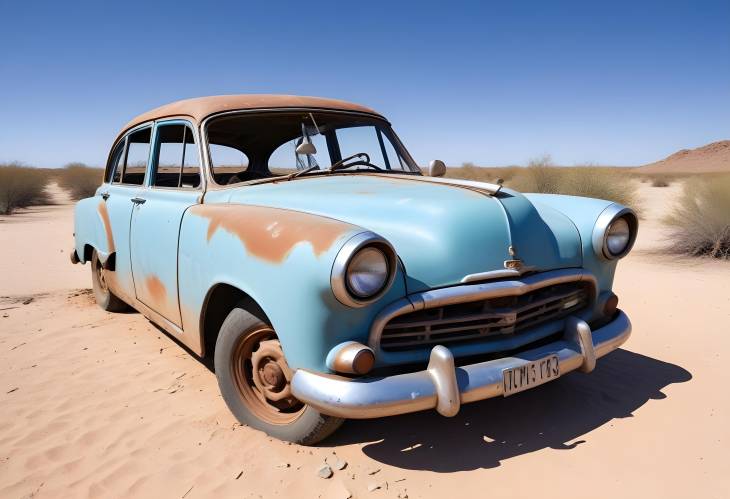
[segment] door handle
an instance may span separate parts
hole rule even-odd
[[[136,198],[131,198],[131,202],[137,204],[144,204],[146,201],[146,199],[138,197],[134,197]]]
[[[110,196],[111,195],[107,192],[103,192],[102,191],[101,196],[103,199],[103,200],[107,200]]]

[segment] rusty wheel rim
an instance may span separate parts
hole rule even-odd
[[[265,326],[239,338],[233,349],[231,361],[232,377],[239,394],[247,407],[260,419],[271,424],[285,425],[295,421],[304,411],[305,405],[294,397],[291,393],[290,385],[292,374],[286,362],[278,340],[273,329]]]

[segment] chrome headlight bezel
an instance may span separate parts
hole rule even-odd
[[[614,260],[622,258],[630,252],[635,242],[638,230],[638,218],[632,209],[616,204],[612,204],[603,211],[599,216],[594,227],[592,238],[592,244],[596,255],[600,258],[608,260]],[[629,238],[625,247],[619,252],[615,253],[610,250],[608,244],[608,236],[610,228],[620,219],[625,220],[629,228]]]
[[[331,285],[334,295],[340,303],[352,307],[359,308],[374,302],[385,294],[390,288],[394,280],[397,266],[396,252],[387,240],[372,232],[363,232],[352,237],[344,244],[338,253],[333,264],[331,275]],[[359,296],[350,290],[348,282],[348,272],[351,261],[361,251],[369,248],[377,249],[382,253],[386,261],[388,274],[382,287],[376,292],[369,296]]]

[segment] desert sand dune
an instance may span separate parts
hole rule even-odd
[[[446,419],[433,412],[366,421],[350,421],[333,437],[315,449],[285,444],[237,423],[227,410],[210,369],[138,313],[109,314],[96,307],[89,291],[89,267],[69,264],[68,253],[72,243],[72,207],[68,204],[29,210],[0,222],[0,497],[266,497],[478,497],[730,497],[730,374],[730,263],[670,258],[657,254],[664,233],[657,221],[680,186],[660,189],[641,184],[644,218],[635,252],[620,264],[615,289],[635,328],[626,346],[601,360],[593,374],[570,373],[559,380],[515,396],[466,405],[456,418]],[[334,462],[335,456],[349,463],[327,480],[318,477],[315,470],[326,460]]]
[[[667,174],[683,174],[719,172],[730,173],[730,140],[722,140],[692,149],[683,149],[659,161],[640,167],[636,171],[640,173]]]

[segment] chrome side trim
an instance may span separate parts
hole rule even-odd
[[[638,218],[635,212],[631,209],[615,203],[608,206],[599,216],[594,227],[592,234],[592,244],[594,251],[599,258],[606,260],[612,260],[621,258],[630,252],[635,242],[638,231]],[[606,244],[606,237],[608,228],[614,221],[621,217],[626,217],[631,231],[630,239],[625,250],[618,255],[614,255],[608,251]]]
[[[357,234],[346,241],[338,253],[334,261],[331,272],[331,286],[334,294],[338,301],[345,305],[356,308],[362,307],[374,302],[386,293],[390,288],[394,280],[397,268],[397,260],[395,250],[387,240],[372,232],[366,231]],[[349,292],[346,281],[347,268],[353,256],[360,250],[367,246],[374,246],[383,251],[388,261],[389,276],[383,288],[376,294],[366,299],[356,297]]]
[[[630,337],[631,325],[627,316],[620,310],[613,321],[603,327],[593,331],[582,321],[574,323],[575,328],[566,332],[566,338],[513,356],[454,368],[452,352],[442,346],[434,347],[428,367],[422,371],[381,378],[348,379],[334,377],[301,369],[296,371],[292,380],[292,393],[299,399],[325,414],[339,417],[362,419],[402,414],[434,408],[447,417],[455,415],[462,404],[499,396],[504,394],[503,375],[504,370],[523,366],[530,362],[551,355],[558,355],[561,376],[570,371],[588,368],[595,365],[595,360],[616,349]]]
[[[594,290],[589,301],[593,302],[596,298],[598,286],[597,279],[591,274],[582,269],[562,269],[528,276],[519,280],[490,282],[436,289],[410,295],[386,306],[374,319],[369,334],[368,344],[376,354],[376,358],[381,359],[388,356],[389,352],[384,352],[380,347],[381,338],[386,324],[395,317],[408,313],[430,308],[434,308],[454,304],[506,296],[519,296],[540,288],[561,283],[580,281],[588,282]]]

